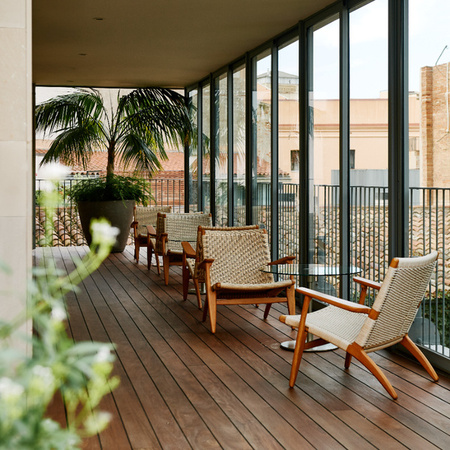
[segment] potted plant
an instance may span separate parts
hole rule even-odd
[[[104,176],[98,179],[90,179],[78,183],[71,193],[74,200],[78,203],[80,218],[85,236],[89,244],[89,216],[85,217],[84,213],[95,212],[94,217],[105,216],[107,211],[113,211],[109,219],[124,217],[122,226],[116,222],[112,224],[121,228],[121,235],[128,235],[131,226],[134,202],[146,203],[148,193],[143,182],[134,177],[119,176],[115,174],[115,164],[118,159],[124,170],[144,171],[150,175],[162,168],[160,160],[167,159],[166,145],[174,146],[186,144],[192,135],[192,127],[184,97],[172,90],[161,88],[139,88],[123,95],[119,90],[115,99],[109,90],[77,89],[73,92],[56,97],[36,106],[36,130],[55,137],[41,164],[57,161],[66,165],[80,164],[86,169],[90,159],[95,151],[107,151],[107,163]],[[125,243],[117,244],[113,247],[113,251],[123,251],[126,244],[126,238]],[[113,202],[107,207],[105,202]]]

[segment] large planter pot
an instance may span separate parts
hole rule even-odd
[[[115,227],[119,228],[119,233],[116,242],[111,251],[114,252],[122,252],[125,248],[130,232],[130,228],[133,218],[134,200],[128,200],[124,201],[82,201],[78,202],[78,209],[83,232],[89,246],[92,240],[90,230],[90,223],[93,218],[105,218]]]

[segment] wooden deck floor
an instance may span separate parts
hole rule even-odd
[[[178,267],[171,271],[170,284],[166,287],[154,267],[147,272],[145,258],[136,266],[130,246],[124,253],[111,255],[98,271],[86,280],[77,294],[71,294],[67,299],[70,316],[70,330],[76,340],[110,341],[118,345],[115,372],[121,379],[121,384],[105,401],[103,407],[113,413],[113,423],[101,435],[85,441],[84,449],[231,449],[390,448],[450,448],[450,377],[441,375],[439,384],[432,383],[423,369],[414,362],[386,351],[377,352],[373,357],[384,370],[399,395],[397,402],[392,400],[372,375],[356,361],[348,371],[344,370],[344,354],[340,351],[305,354],[295,389],[289,389],[288,382],[292,353],[281,349],[279,343],[296,336],[288,327],[278,321],[279,314],[285,312],[285,306],[273,307],[267,321],[262,320],[263,310],[252,307],[218,307],[218,333],[211,335],[208,323],[203,324],[193,294],[184,303],[181,292],[181,272]],[[85,247],[54,248],[58,264],[69,269],[73,266],[72,258],[84,254]]]

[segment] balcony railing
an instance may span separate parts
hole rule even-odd
[[[450,189],[434,188],[410,188],[410,215],[409,238],[411,256],[421,255],[433,250],[439,251],[439,262],[411,332],[415,341],[450,359],[450,297],[449,293],[450,277],[450,210],[449,206]],[[363,269],[362,276],[378,281],[383,279],[388,266],[388,187],[351,186],[350,195],[350,219],[351,263]],[[339,216],[339,186],[315,185],[314,190],[314,210],[312,216],[312,227],[311,252],[314,262],[335,265],[339,264],[340,221]],[[278,229],[280,256],[288,254],[299,255],[299,237],[298,184],[280,183]],[[59,186],[61,201],[53,219],[55,224],[54,246],[80,245],[85,244],[78,218],[77,210],[67,193],[72,185],[83,180],[74,179],[66,181]],[[179,179],[156,179],[149,181],[157,205],[173,205],[174,211],[184,212],[184,181]],[[257,223],[271,229],[270,184],[260,183],[258,187],[259,197],[267,200],[255,207]],[[44,213],[39,204],[39,191],[44,180],[36,180],[36,246],[40,243],[43,236]],[[339,292],[339,281],[335,276],[321,281],[333,293]],[[351,285],[351,296],[357,298],[357,288]],[[368,297],[368,303],[375,297],[372,292]]]
[[[59,184],[58,189],[60,196],[60,201],[59,205],[56,209],[53,220],[55,227],[53,238],[53,246],[63,246],[82,245],[86,244],[82,231],[78,216],[77,206],[72,200],[69,195],[70,188],[77,183],[83,182],[83,178],[65,179]],[[148,179],[154,200],[150,200],[150,204],[155,204],[161,206],[172,206],[174,212],[184,212],[184,180],[178,179]],[[40,205],[40,191],[45,188],[46,180],[40,179],[36,179],[36,195],[35,238],[36,246],[40,246],[44,236],[44,231],[45,211]]]

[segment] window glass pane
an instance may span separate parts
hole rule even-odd
[[[228,168],[228,146],[227,99],[228,95],[227,90],[227,75],[226,73],[215,80],[215,102],[216,124],[217,129],[215,134],[216,140],[215,175],[215,205],[216,209],[215,222],[217,226],[228,226],[228,221],[227,209],[228,201],[228,184],[227,180]]]
[[[253,131],[256,161],[253,161],[253,170],[256,170],[256,178],[257,182],[253,189],[254,206],[253,217],[254,221],[262,227],[267,228],[270,237],[270,215],[271,193],[271,103],[272,99],[271,84],[271,60],[270,51],[268,50],[257,56],[254,60],[256,67],[256,79],[253,85]]]
[[[388,263],[388,134],[388,0],[376,0],[350,13],[350,151],[349,155],[351,192],[350,224],[351,230],[351,263],[364,269],[364,276],[374,280],[383,280]]]
[[[311,262],[325,263],[331,265],[339,265],[339,128],[340,124],[339,113],[339,20],[334,20],[320,28],[318,26],[313,32],[313,69],[312,92],[310,92],[310,104],[313,124],[313,133],[310,142],[310,157],[314,187],[314,198],[311,206],[313,217],[312,235],[310,241],[310,258]],[[336,286],[331,285],[337,281],[334,276],[328,280],[321,278],[320,283],[327,284],[326,290],[331,293],[336,294]],[[322,291],[325,286],[318,286]]]
[[[278,96],[279,119],[278,126],[279,160],[278,180],[279,212],[278,232],[279,244],[279,256],[292,255],[298,255],[299,218],[297,205],[298,201],[299,161],[299,105],[298,40],[281,47],[278,53],[279,68],[278,75]]]
[[[189,172],[186,176],[189,187],[189,212],[198,212],[198,149],[197,134],[195,133],[189,148]],[[189,101],[191,120],[195,130],[197,130],[198,122],[197,110],[198,106],[198,93],[196,89],[189,92]]]
[[[203,134],[202,138],[203,176],[202,188],[203,204],[203,211],[210,214],[210,140],[211,136],[210,129],[210,86],[209,84],[202,87],[202,128]]]
[[[245,87],[246,71],[245,66],[237,69],[233,72],[233,170],[233,197],[234,219],[234,225],[246,225],[246,194],[245,181],[246,159],[245,147],[246,141],[245,127],[246,121],[246,94]]]
[[[410,179],[410,218],[409,251],[412,256],[422,255],[434,250],[440,251],[436,274],[433,278],[433,289],[426,293],[412,328],[409,334],[413,340],[448,357],[450,350],[450,323],[449,319],[450,303],[448,284],[450,277],[450,266],[448,261],[450,210],[448,206],[450,202],[450,35],[449,19],[450,15],[450,2],[446,0],[431,0],[427,1],[409,0],[409,157]]]

